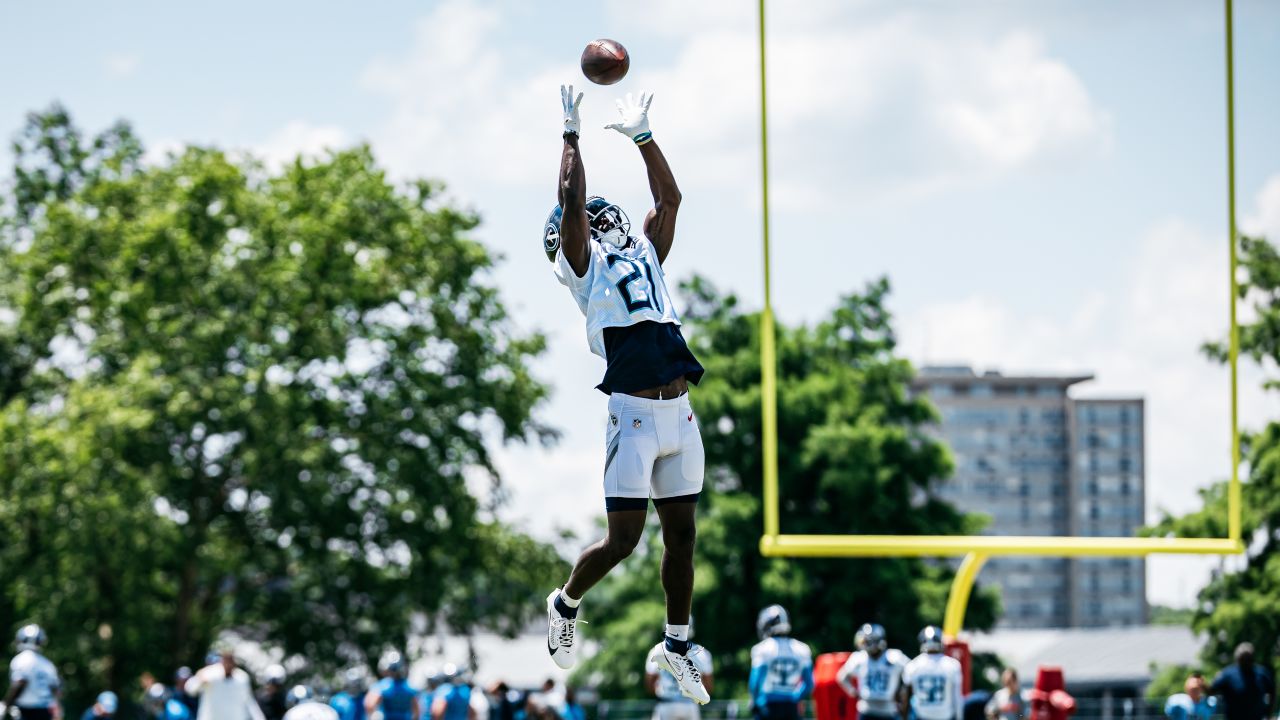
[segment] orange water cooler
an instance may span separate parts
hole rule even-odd
[[[846,652],[821,654],[815,659],[813,700],[817,720],[857,720],[858,715],[855,700],[845,693],[836,680],[837,673],[852,653]]]

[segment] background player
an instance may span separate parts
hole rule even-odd
[[[608,126],[630,137],[639,146],[655,205],[645,217],[643,237],[631,237],[629,220],[621,208],[599,197],[587,198],[584,166],[579,149],[581,95],[561,86],[564,129],[557,202],[544,229],[544,247],[561,283],[567,286],[585,317],[590,350],[606,359],[606,372],[598,388],[610,395],[604,477],[607,518],[607,537],[583,551],[564,587],[553,591],[547,598],[549,652],[559,667],[569,669],[575,664],[577,611],[584,594],[632,552],[641,537],[651,496],[661,523],[664,546],[661,575],[666,598],[666,629],[656,662],[674,676],[683,694],[701,704],[710,700],[695,662],[689,658],[688,632],[694,573],[695,508],[703,483],[704,449],[688,396],[688,384],[698,382],[704,371],[683,340],[662,267],[672,247],[676,214],[682,198],[672,173],[649,128],[647,113],[653,96],[618,103],[621,121]]]
[[[0,706],[0,717],[4,717],[6,708],[16,704],[23,720],[58,720],[63,716],[59,700],[60,682],[55,666],[40,652],[48,638],[41,627],[31,623],[19,629],[15,638],[17,653],[10,662],[10,687]]]
[[[649,653],[645,668],[646,675],[645,679],[646,689],[658,699],[653,716],[653,720],[699,720],[701,716],[699,706],[681,693],[675,679],[658,664],[657,656],[662,650],[656,645]],[[714,691],[712,655],[699,645],[696,652],[690,655],[700,671],[704,686],[709,693]],[[694,624],[691,616],[689,639],[694,637]]]
[[[749,687],[753,716],[759,720],[797,720],[804,715],[802,704],[810,695],[814,686],[811,650],[807,644],[789,637],[791,628],[786,610],[779,605],[771,605],[758,614],[757,628],[761,641],[752,648]]]
[[[888,649],[884,628],[877,624],[864,624],[855,635],[855,645],[858,649],[846,662],[837,673],[837,682],[850,696],[856,698],[859,717],[871,720],[896,720],[899,716],[899,697],[901,677],[909,658],[896,649]]]
[[[398,651],[392,651],[382,658],[379,665],[384,677],[368,691],[365,700],[366,716],[373,717],[380,709],[383,720],[419,720],[421,711],[417,694],[406,679],[407,666],[403,657]]]
[[[919,635],[921,654],[908,663],[903,673],[903,682],[912,713],[919,720],[961,720],[963,707],[961,668],[959,661],[944,654],[943,634],[941,628],[934,626],[926,626]]]
[[[443,669],[443,680],[433,691],[430,709],[431,720],[475,720],[475,713],[471,704],[471,687],[462,681],[459,669],[454,664],[446,664]]]

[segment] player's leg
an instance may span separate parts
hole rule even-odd
[[[587,591],[632,553],[642,534],[647,514],[650,478],[658,447],[651,409],[647,401],[619,394],[611,396],[607,423],[604,479],[607,516],[607,532],[605,538],[587,548],[581,555],[564,587],[553,591],[547,598],[548,626],[548,649],[553,659],[561,668],[568,669],[575,663],[576,641],[576,621],[579,603]]]
[[[655,500],[660,521],[664,548],[661,563],[661,579],[666,599],[666,616],[668,645],[674,645],[677,651],[687,651],[689,618],[690,617],[694,575],[694,553],[696,538],[696,496],[685,496],[670,500]]]
[[[564,594],[574,600],[579,600],[614,568],[631,554],[638,543],[644,528],[647,510],[643,509],[623,510],[607,513],[607,533],[604,538],[586,549],[578,559],[564,588]]]
[[[666,598],[667,624],[662,653],[656,657],[676,680],[685,696],[701,704],[709,701],[709,696],[701,680],[700,670],[689,655],[690,647],[688,638],[694,574],[693,562],[696,537],[695,510],[703,483],[705,455],[700,436],[686,394],[679,403],[669,407],[672,416],[658,422],[659,433],[676,433],[675,439],[662,436],[664,446],[674,445],[679,451],[656,460],[653,472],[653,496],[661,524],[664,543],[661,576]]]

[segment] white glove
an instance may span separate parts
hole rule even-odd
[[[606,129],[613,129],[629,137],[638,145],[642,145],[650,141],[652,137],[649,127],[647,114],[653,98],[652,94],[642,92],[638,104],[631,93],[627,94],[625,100],[618,100],[617,105],[620,116],[620,121],[605,126]]]
[[[574,99],[572,85],[561,85],[561,91],[563,112],[564,116],[563,121],[564,129],[562,133],[580,135],[580,125],[579,108],[584,95],[580,91]]]

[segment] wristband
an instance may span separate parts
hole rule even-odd
[[[639,146],[647,143],[652,140],[652,133],[648,131],[645,131],[632,138],[635,144]]]
[[[562,138],[566,138],[570,136],[578,137],[580,135],[577,131],[565,129],[562,134]]]

